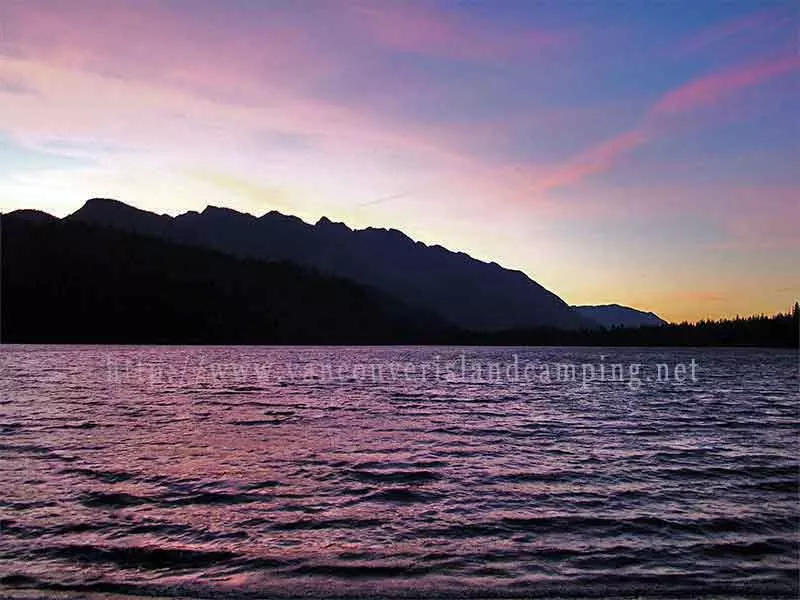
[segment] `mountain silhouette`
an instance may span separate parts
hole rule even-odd
[[[157,238],[71,221],[32,218],[28,211],[18,211],[1,217],[2,233],[1,314],[0,331],[4,343],[112,343],[315,344],[426,343],[453,330],[440,318],[409,306],[377,290],[293,264],[241,259],[213,250],[180,245]]]
[[[585,317],[593,321],[606,328],[617,327],[628,327],[659,326],[668,323],[655,314],[616,304],[609,304],[607,305],[595,305],[575,306],[571,307]]]
[[[270,261],[287,261],[378,289],[407,304],[435,314],[456,326],[477,331],[494,331],[514,328],[547,326],[571,329],[597,326],[572,309],[560,298],[520,272],[477,260],[463,253],[414,241],[398,230],[371,228],[356,230],[323,217],[313,226],[296,217],[273,211],[258,217],[228,209],[209,206],[201,212],[191,211],[175,217],[160,215],[135,208],[115,200],[95,198],[88,201],[79,210],[64,219],[69,222],[80,222],[158,237],[172,242],[209,248],[241,257]]]
[[[8,343],[275,344],[435,344],[497,346],[571,345],[584,346],[741,346],[797,347],[799,310],[796,303],[792,312],[694,323],[639,325],[618,316],[657,319],[655,315],[620,306],[580,307],[593,316],[611,311],[607,328],[596,325],[576,330],[545,326],[483,331],[454,326],[438,315],[402,301],[384,291],[289,262],[244,258],[192,244],[172,242],[162,237],[55,217],[36,211],[23,210],[0,216],[0,341]],[[137,212],[131,221],[144,231],[172,226],[173,218]],[[310,227],[298,220],[273,213],[269,218],[286,220],[290,227]],[[346,237],[352,233],[338,223],[318,223]],[[251,218],[233,211],[220,213],[233,222]],[[290,234],[286,242],[297,241]]]

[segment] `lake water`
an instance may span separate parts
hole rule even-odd
[[[0,591],[6,595],[107,592],[188,597],[246,596],[605,596],[637,593],[669,596],[759,594],[798,596],[798,361],[796,352],[747,349],[111,347],[0,347]]]

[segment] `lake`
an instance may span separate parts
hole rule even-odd
[[[195,347],[3,346],[0,350],[0,591],[7,595],[67,592],[204,597],[292,596],[427,597],[609,596],[626,594],[798,596],[798,360],[796,351],[741,349],[330,347]]]

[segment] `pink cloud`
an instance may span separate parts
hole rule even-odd
[[[317,84],[336,79],[341,71],[357,68],[365,50],[357,41],[397,50],[476,60],[529,56],[532,52],[565,44],[572,38],[567,33],[497,29],[425,3],[343,4],[343,17],[353,29],[353,47],[341,47],[335,38],[314,38],[310,29],[298,26],[278,11],[260,9],[253,15],[258,26],[249,26],[236,16],[218,14],[213,3],[198,11],[177,10],[174,5],[145,0],[136,3],[53,0],[0,4],[0,19],[9,23],[7,40],[16,55],[37,64],[53,66],[69,71],[95,73],[113,81],[118,78],[153,88],[156,96],[141,88],[143,107],[151,112],[158,103],[158,89],[186,93],[182,100],[170,99],[163,109],[173,111],[178,121],[201,117],[204,129],[213,124],[222,131],[231,131],[227,122],[234,119],[236,129],[265,127],[281,129],[315,137],[320,147],[340,156],[343,150],[373,159],[380,151],[405,153],[423,160],[451,185],[479,190],[491,198],[518,197],[530,172],[495,165],[482,154],[485,139],[501,140],[517,131],[511,121],[427,124],[405,119],[399,122],[388,115],[345,102],[320,99],[313,93]],[[122,111],[113,106],[80,106],[80,119],[86,130],[93,130],[91,122],[103,123],[108,131],[122,131],[131,118],[137,118],[135,97],[125,99]],[[388,81],[390,93],[414,94],[408,86]],[[62,130],[68,122],[59,110],[53,125]],[[17,107],[13,113],[28,119],[32,108]],[[141,125],[123,135],[146,135]],[[151,119],[163,129],[163,118]],[[48,120],[39,110],[40,121]],[[600,154],[593,160],[606,161]]]
[[[682,124],[672,119],[667,123],[666,117],[680,117],[684,120],[695,111],[714,105],[738,92],[791,72],[800,68],[800,57],[789,56],[769,61],[737,66],[729,70],[700,77],[663,95],[645,114],[639,126],[604,141],[572,158],[534,186],[539,189],[552,189],[576,183],[594,174],[604,172],[612,168],[625,156],[650,140],[675,131]],[[691,123],[696,126],[703,124]]]
[[[71,108],[67,111],[57,85],[47,85],[49,97],[36,105],[10,104],[2,123],[17,133],[24,123],[38,133],[49,127],[63,135],[108,132],[110,142],[138,140],[148,144],[178,144],[207,137],[206,131],[213,128],[215,138],[237,147],[233,140],[260,129],[277,129],[312,137],[319,150],[340,158],[348,153],[370,163],[385,155],[411,156],[439,180],[431,185],[437,190],[456,189],[463,204],[468,192],[486,198],[519,198],[523,175],[480,156],[482,136],[503,137],[515,133],[507,120],[483,124],[426,124],[407,119],[399,121],[372,109],[363,110],[349,102],[321,99],[313,93],[317,83],[336,79],[339,73],[358,66],[363,47],[329,47],[336,39],[314,39],[309,29],[296,26],[282,14],[259,8],[256,27],[240,22],[219,22],[215,4],[206,5],[205,12],[178,11],[173,5],[145,0],[134,3],[85,0],[79,3],[54,0],[49,2],[0,4],[0,17],[13,33],[5,40],[17,58],[27,60],[32,71],[41,67],[42,78],[54,84],[63,79],[63,97]],[[364,12],[346,13],[363,40],[388,47],[475,59],[512,56],[565,42],[564,36],[518,30],[512,36],[422,4],[380,4]],[[77,79],[86,89],[76,89],[67,73],[99,75],[102,79]],[[399,30],[385,38],[379,31],[396,18]],[[407,86],[389,81],[389,89],[397,93],[412,93]],[[111,96],[125,90],[125,99]],[[423,28],[415,34],[415,22]]]
[[[329,53],[321,52],[312,38],[280,19],[278,15],[260,14],[255,27],[241,18],[237,21],[223,22],[224,14],[213,5],[205,11],[178,10],[175,5],[147,0],[135,2],[88,0],[77,2],[51,0],[47,2],[19,2],[0,5],[0,18],[4,23],[5,43],[13,56],[56,64],[64,68],[94,72],[106,76],[141,80],[153,83],[178,85],[206,93],[223,95],[229,100],[263,100],[265,83],[283,86],[308,85],[336,70],[339,61]]]
[[[237,140],[260,128],[284,130],[315,137],[322,150],[338,156],[349,152],[368,163],[379,153],[409,155],[437,174],[441,189],[466,190],[493,200],[547,204],[537,192],[569,185],[609,169],[658,134],[663,134],[662,115],[684,114],[793,68],[784,64],[749,66],[696,80],[664,96],[638,125],[574,156],[562,165],[500,165],[480,154],[487,141],[518,135],[519,123],[514,119],[482,122],[425,124],[406,119],[400,122],[374,110],[360,110],[349,102],[320,99],[313,94],[316,84],[335,78],[343,70],[359,66],[357,53],[365,49],[331,47],[331,39],[314,39],[309,29],[295,26],[280,14],[258,9],[257,26],[251,27],[236,15],[221,23],[213,2],[202,11],[176,11],[175,5],[142,0],[138,3],[54,0],[50,2],[0,2],[0,20],[7,24],[5,44],[33,64],[54,65],[67,71],[100,73],[109,85],[97,83],[96,105],[88,93],[69,111],[63,108],[56,85],[50,87],[52,114],[43,114],[45,103],[20,105],[3,120],[11,129],[25,120],[34,128],[49,120],[54,130],[70,129],[78,119],[84,131],[93,132],[98,124],[121,138],[141,135],[149,143],[157,137],[195,140],[197,128],[217,128],[217,138],[235,148]],[[389,49],[471,60],[490,60],[521,56],[572,42],[570,33],[497,29],[423,2],[345,4],[344,16],[361,39]],[[539,133],[545,128],[558,136],[558,124],[575,128],[574,113],[566,108],[562,114],[546,114],[544,125],[533,123]],[[114,90],[116,79],[134,81],[143,97],[107,98],[105,90]],[[170,110],[185,123],[165,122],[162,113],[151,119],[143,114]],[[61,94],[68,98],[77,94],[65,76]],[[404,93],[406,85],[389,85],[390,93]],[[169,90],[180,94],[163,98],[161,92]],[[399,191],[387,189],[386,197]]]
[[[256,110],[281,116],[286,127],[295,128],[306,134],[362,139],[394,144],[414,150],[450,154],[427,136],[417,136],[387,122],[379,116],[365,114],[342,103],[317,100],[306,91],[322,79],[334,77],[349,57],[340,53],[323,51],[308,32],[281,20],[281,15],[260,11],[257,27],[248,27],[246,23],[218,23],[216,14],[176,11],[171,5],[143,0],[138,3],[54,0],[46,3],[20,2],[0,5],[0,17],[10,33],[4,40],[14,58],[30,60],[32,70],[38,65],[61,68],[66,71],[92,73],[105,77],[113,87],[113,80],[130,81],[154,88],[169,89],[194,95],[195,99],[185,98],[185,114],[191,114],[202,99],[219,104],[221,112]],[[103,102],[91,110],[103,113]],[[281,119],[276,117],[274,126],[281,127]],[[68,95],[75,95],[80,90],[69,90]]]
[[[646,142],[649,134],[643,129],[635,129],[614,137],[599,144],[576,156],[563,166],[558,168],[548,177],[538,183],[537,187],[544,190],[556,188],[575,183],[593,174],[605,171],[612,167],[625,155]]]
[[[800,58],[792,55],[769,61],[741,66],[719,73],[715,73],[694,80],[663,96],[650,110],[650,115],[656,117],[669,114],[686,112],[708,106],[737,91],[760,84],[768,80],[800,68]]]

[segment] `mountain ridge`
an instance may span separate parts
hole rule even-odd
[[[288,261],[379,289],[409,304],[435,313],[457,326],[484,331],[529,327],[550,326],[568,329],[590,328],[597,326],[570,308],[568,304],[521,271],[502,267],[438,245],[426,245],[395,229],[369,228],[355,230],[322,216],[315,224],[272,210],[259,217],[227,208],[207,206],[202,212],[190,211],[173,217],[142,210],[113,199],[94,198],[63,219],[111,227],[159,237],[175,242],[210,248],[242,257],[271,261]]]

